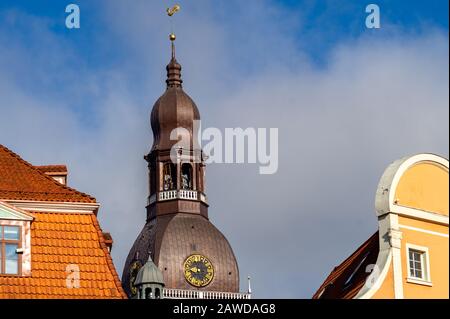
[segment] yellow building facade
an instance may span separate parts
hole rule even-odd
[[[381,258],[379,266],[383,269],[387,269],[386,278],[378,278],[380,289],[376,285],[365,293],[361,293],[358,297],[368,297],[372,294],[373,298],[449,298],[449,234],[448,230],[449,218],[449,164],[447,159],[431,154],[420,154],[394,162],[387,168],[379,184],[376,196],[376,209],[379,221],[380,247],[388,251],[390,262],[386,262]]]
[[[433,154],[419,154],[398,160],[388,166],[380,180],[376,193],[375,205],[378,222],[378,232],[332,272],[325,282],[319,289],[313,298],[369,298],[380,299],[393,298],[397,299],[410,298],[449,298],[449,234],[448,230],[449,218],[449,164],[447,159]]]

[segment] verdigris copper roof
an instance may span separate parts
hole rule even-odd
[[[137,286],[143,284],[158,284],[165,285],[162,273],[159,269],[153,262],[150,256],[144,266],[140,269],[136,277],[135,281],[135,285]]]

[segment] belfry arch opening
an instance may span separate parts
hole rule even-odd
[[[145,299],[153,299],[152,289],[150,288],[146,288],[145,291]]]
[[[192,165],[189,163],[183,163],[181,167],[181,189],[187,190],[191,190],[193,189],[192,180]]]
[[[176,166],[172,163],[165,163],[163,167],[163,191],[173,190],[176,189],[177,181]]]

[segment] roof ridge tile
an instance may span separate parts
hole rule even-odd
[[[70,201],[79,202],[87,202],[96,203],[95,198],[87,194],[65,185],[61,184],[51,177],[47,175],[36,167],[22,158],[20,156],[1,144],[0,145],[0,154],[7,154],[10,158],[14,158],[18,163],[25,166],[28,170],[48,183],[59,188],[62,192],[49,192],[44,190],[40,191],[25,191],[21,189],[12,190],[10,189],[1,189],[1,183],[0,186],[0,197],[2,197],[1,193],[6,193],[10,194],[12,198],[6,198],[9,199],[19,199],[53,201],[55,200],[49,200],[49,195],[60,194],[64,194],[69,197]],[[31,195],[29,199],[26,195],[30,195],[31,194],[37,194],[45,195],[47,196],[31,198],[33,197]],[[1,166],[2,162],[0,156],[0,169],[2,168]],[[11,169],[10,165],[6,171],[8,171]]]

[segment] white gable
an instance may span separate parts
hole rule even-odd
[[[0,201],[0,219],[13,220],[20,220],[29,221],[33,220],[33,217],[32,217],[23,211],[19,209]]]

